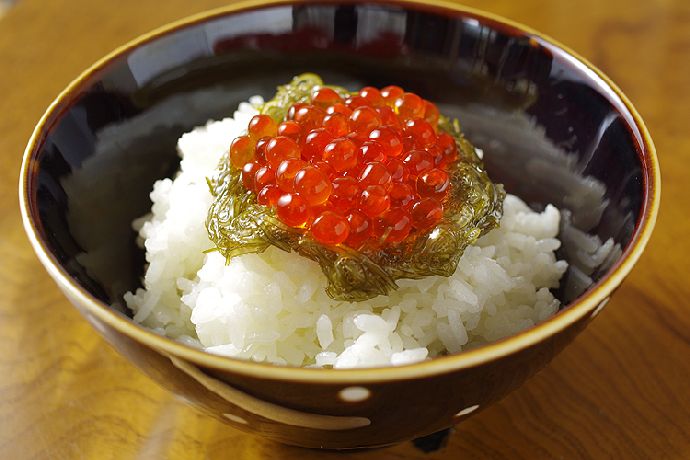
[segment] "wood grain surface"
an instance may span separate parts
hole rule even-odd
[[[21,154],[33,127],[51,100],[82,70],[115,47],[161,24],[227,2],[222,0],[123,0],[116,2],[84,0],[20,0],[0,18],[0,275],[3,287],[0,293],[0,458],[5,459],[174,459],[343,458],[362,459],[473,458],[547,459],[610,458],[631,459],[690,458],[690,226],[688,193],[690,188],[690,0],[469,0],[464,3],[523,22],[565,43],[596,64],[623,88],[647,122],[659,152],[663,177],[661,214],[652,241],[633,273],[594,323],[544,370],[507,398],[460,425],[445,449],[426,456],[409,444],[382,450],[350,454],[325,453],[286,447],[240,432],[204,416],[152,382],[109,347],[72,308],[45,273],[30,248],[20,224],[16,192]]]

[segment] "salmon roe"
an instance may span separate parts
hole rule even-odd
[[[248,124],[247,135],[236,138],[230,146],[229,159],[231,166],[240,171],[240,180],[245,188],[256,195],[258,204],[274,208],[279,221],[291,227],[304,229],[315,241],[325,245],[346,245],[354,249],[375,248],[404,241],[431,229],[443,218],[444,206],[451,188],[449,169],[460,157],[454,137],[438,129],[439,111],[434,104],[397,86],[389,86],[382,89],[366,87],[355,93],[344,97],[332,88],[322,87],[311,92],[311,102],[292,104],[285,119],[276,121],[265,115],[255,115]]]

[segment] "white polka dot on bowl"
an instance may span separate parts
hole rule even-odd
[[[479,405],[473,405],[465,408],[461,410],[456,414],[455,413],[455,417],[460,417],[471,414],[479,408]]]
[[[360,402],[365,400],[369,398],[371,393],[368,389],[360,386],[354,386],[350,387],[347,387],[341,390],[338,394],[341,400],[348,402]]]

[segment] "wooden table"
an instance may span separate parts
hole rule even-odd
[[[586,56],[622,87],[648,123],[659,152],[663,174],[662,209],[655,234],[645,255],[603,314],[547,368],[502,401],[460,425],[445,449],[426,456],[409,444],[383,450],[344,455],[348,458],[525,458],[690,458],[690,221],[687,195],[690,185],[690,0],[519,0],[470,0],[465,3],[523,22],[554,37]],[[222,0],[123,0],[116,2],[81,0],[21,0],[0,19],[0,273],[4,287],[0,296],[0,458],[115,459],[144,458],[198,459],[325,458],[343,455],[290,448],[247,435],[204,416],[152,382],[109,347],[72,308],[43,271],[24,236],[17,207],[16,186],[21,154],[36,121],[56,94],[83,69],[116,46],[168,21],[227,2]]]

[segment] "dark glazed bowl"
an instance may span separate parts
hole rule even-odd
[[[642,120],[620,90],[597,69],[562,46],[525,27],[450,3],[425,1],[379,3],[246,1],[174,23],[125,45],[91,67],[62,92],[37,125],[25,153],[20,182],[20,203],[26,231],[43,265],[75,306],[113,346],[162,384],[238,428],[291,444],[310,447],[349,448],[382,446],[422,436],[450,426],[505,395],[546,364],[588,324],[633,267],[652,232],[658,207],[660,178],[654,148]],[[271,95],[276,85],[305,70],[320,73],[326,81],[351,87],[398,84],[439,104],[444,112],[459,117],[470,139],[484,149],[487,166],[494,179],[538,209],[550,202],[565,210],[561,234],[564,245],[559,255],[571,264],[557,295],[566,305],[552,318],[521,333],[486,346],[408,366],[371,369],[336,370],[281,367],[211,355],[160,336],[133,323],[121,300],[124,292],[137,287],[144,263],[129,222],[150,209],[149,192],[155,180],[172,174],[177,167],[176,138],[193,127],[232,113],[237,104],[254,94]]]

